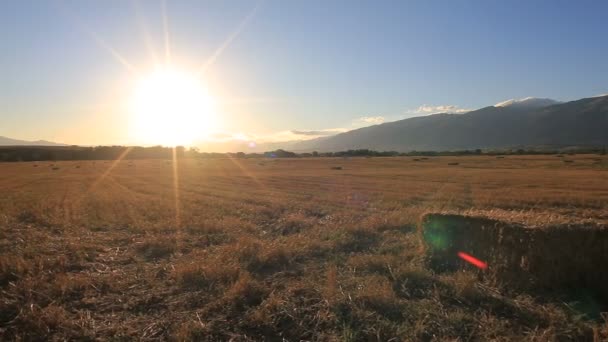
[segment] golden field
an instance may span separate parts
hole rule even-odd
[[[239,159],[199,159],[0,163],[0,338],[7,340],[73,339],[208,340],[320,340],[324,341],[449,340],[600,340],[608,338],[608,325],[602,318],[588,318],[574,305],[558,298],[507,290],[498,283],[479,278],[477,269],[439,274],[428,268],[418,223],[425,213],[451,213],[487,217],[534,227],[565,224],[608,225],[608,157],[604,155],[353,158]]]

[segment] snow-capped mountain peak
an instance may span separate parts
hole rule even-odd
[[[561,103],[560,101],[552,100],[554,99],[544,98],[527,97],[522,99],[512,99],[501,102],[494,105],[494,107],[501,107],[534,108],[540,108]]]

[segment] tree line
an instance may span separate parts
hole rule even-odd
[[[242,152],[228,153],[201,152],[197,149],[179,146],[175,148],[158,146],[149,147],[107,146],[88,147],[74,146],[47,147],[41,146],[0,146],[0,161],[8,162],[29,161],[93,160],[112,160],[123,158],[128,160],[137,159],[171,159],[175,157],[180,158],[303,158],[330,157],[383,157],[406,156],[456,156],[479,155],[512,155],[535,154],[582,153],[606,154],[606,147],[595,147],[554,150],[519,149],[501,150],[480,150],[482,149],[451,151],[412,151],[408,152],[386,151],[377,151],[366,149],[358,149],[335,152],[315,152],[298,153],[280,149],[261,153],[248,153]]]

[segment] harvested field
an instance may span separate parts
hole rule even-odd
[[[602,304],[588,310],[554,292],[550,285],[565,274],[578,274],[585,288],[597,281],[605,281],[602,265],[606,243],[605,228],[608,224],[608,156],[573,155],[571,164],[553,156],[488,156],[416,158],[183,159],[176,162],[160,160],[0,163],[0,339],[55,339],[266,340],[425,340],[607,340],[608,328],[601,315]],[[429,212],[482,217],[492,227],[524,227],[533,237],[521,237],[522,243],[498,241],[493,228],[471,234],[455,228],[455,246],[489,262],[486,272],[461,263],[448,270],[432,265],[434,255],[425,241],[423,216]],[[533,279],[508,276],[517,270],[510,261],[499,267],[499,261],[519,258],[533,249],[528,267],[544,269],[548,262],[561,265]],[[560,226],[585,227],[594,234],[592,240]],[[564,288],[576,288],[578,276],[564,281]]]

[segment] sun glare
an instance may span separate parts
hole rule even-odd
[[[132,131],[136,140],[141,143],[148,144],[160,144],[169,146],[188,145],[210,133],[216,127],[216,117],[212,100],[202,82],[196,77],[187,73],[171,68],[158,69],[138,81],[134,90],[131,106],[132,116]]]

